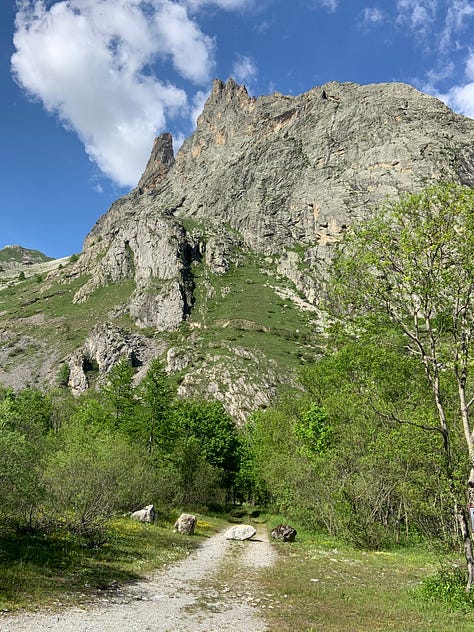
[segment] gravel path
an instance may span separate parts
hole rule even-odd
[[[203,543],[195,553],[152,578],[126,587],[109,600],[104,600],[88,608],[72,608],[59,613],[33,613],[0,617],[0,631],[5,632],[131,632],[135,631],[224,632],[256,632],[265,630],[266,626],[259,613],[272,595],[258,595],[255,573],[260,569],[273,565],[275,554],[264,531],[259,529],[255,540],[241,542],[225,540],[225,533],[219,533]]]

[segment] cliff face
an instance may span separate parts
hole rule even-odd
[[[435,181],[451,180],[474,186],[474,120],[454,114],[443,103],[404,84],[361,85],[330,83],[293,98],[279,94],[253,98],[231,79],[226,84],[216,80],[193,135],[185,141],[174,159],[170,134],[163,134],[155,142],[150,160],[136,189],[113,205],[91,230],[71,278],[88,278],[74,293],[76,309],[85,309],[99,289],[130,283],[131,290],[125,301],[109,313],[110,320],[125,316],[131,320],[134,337],[114,329],[114,350],[121,335],[128,355],[136,353],[138,366],[147,361],[136,338],[145,327],[159,354],[166,354],[169,372],[179,372],[181,392],[222,399],[233,414],[241,418],[255,406],[268,404],[282,384],[289,383],[295,364],[314,354],[316,346],[318,286],[334,243],[353,220],[369,216],[382,200],[418,190]],[[87,386],[81,363],[97,349],[94,330],[70,359],[75,385]],[[107,367],[105,329],[100,327],[100,367]]]
[[[76,298],[81,301],[95,284],[109,283],[123,277],[134,276],[139,290],[131,310],[137,322],[162,328],[173,327],[188,314],[193,300],[188,275],[189,265],[206,251],[206,261],[217,270],[225,271],[235,243],[263,255],[278,255],[281,267],[311,302],[315,298],[319,263],[327,258],[327,248],[355,217],[367,216],[379,202],[443,179],[474,184],[474,121],[453,113],[443,103],[404,84],[359,85],[331,83],[293,98],[278,94],[256,98],[249,97],[245,88],[230,80],[225,84],[216,80],[194,134],[184,144],[173,161],[170,134],[165,134],[156,140],[152,155],[137,189],[119,202],[98,222],[84,243],[84,264],[89,270],[99,251],[103,257],[90,285]],[[313,280],[298,278],[299,265],[293,265],[286,253],[296,247],[305,249],[304,264]],[[155,277],[167,282],[157,305],[145,295],[148,282]],[[192,225],[206,226],[206,234],[190,234],[184,227]],[[169,311],[169,319],[159,316],[156,310]]]

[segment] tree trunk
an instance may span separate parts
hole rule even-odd
[[[470,422],[469,405],[466,400],[466,393],[465,388],[466,382],[467,370],[464,368],[460,373],[456,370],[456,376],[458,379],[458,388],[462,422],[471,465],[467,485],[467,499],[468,503],[467,507],[463,507],[458,513],[458,521],[462,537],[468,573],[468,580],[465,591],[469,592],[474,584],[474,557],[472,539],[471,535],[473,526],[471,522],[470,507],[474,507],[474,440]]]
[[[470,519],[465,508],[463,508],[457,511],[458,521],[462,537],[464,552],[466,560],[468,573],[468,579],[466,587],[466,592],[470,591],[474,583],[474,559],[472,541],[470,531]]]

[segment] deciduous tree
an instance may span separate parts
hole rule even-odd
[[[422,364],[437,416],[437,425],[426,424],[426,429],[440,434],[444,451],[446,473],[451,482],[454,507],[462,537],[468,572],[467,590],[471,590],[474,580],[474,555],[467,507],[474,506],[474,427],[471,417],[471,410],[474,403],[474,387],[472,377],[472,364],[474,325],[474,190],[453,184],[443,184],[428,188],[420,194],[406,196],[399,202],[385,205],[371,220],[360,224],[347,234],[336,257],[330,281],[329,304],[333,312],[347,318],[365,317],[369,314],[386,317],[402,332],[411,353]],[[459,500],[452,454],[453,433],[463,433],[468,465],[466,473],[465,496]],[[452,416],[445,403],[453,381],[457,391],[457,414]]]

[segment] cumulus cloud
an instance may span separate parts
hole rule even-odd
[[[454,110],[474,119],[474,50],[471,50],[468,55],[465,66],[465,71],[466,83],[451,87],[447,93],[436,95]]]
[[[256,78],[258,74],[258,70],[256,65],[254,61],[251,57],[239,54],[233,65],[232,74],[237,82],[247,84],[251,84]]]
[[[455,86],[451,88],[445,100],[446,103],[454,110],[469,117],[474,119],[474,81],[461,86]]]
[[[165,129],[167,118],[183,111],[188,105],[185,90],[159,78],[154,70],[159,63],[171,63],[179,77],[198,85],[207,83],[214,66],[214,43],[188,14],[186,5],[169,0],[148,0],[147,4],[139,0],[62,0],[53,4],[44,0],[21,0],[18,4],[14,42],[16,50],[11,60],[14,77],[31,95],[41,101],[47,110],[58,115],[67,128],[75,131],[83,143],[89,156],[105,174],[122,186],[132,186],[136,184],[148,157],[153,136]],[[233,0],[216,0],[217,5],[243,4]]]

